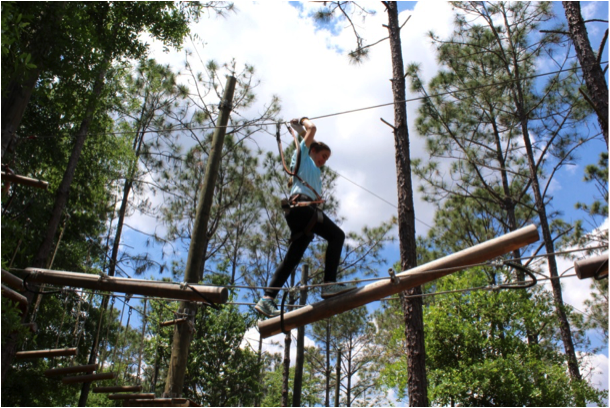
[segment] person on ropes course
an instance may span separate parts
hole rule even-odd
[[[293,181],[289,200],[284,200],[282,204],[286,220],[291,232],[290,244],[284,259],[278,266],[269,284],[270,288],[281,288],[300,261],[315,234],[328,241],[325,263],[324,282],[330,285],[324,286],[321,296],[325,299],[353,289],[355,284],[336,283],[337,270],[346,234],[318,207],[323,201],[321,197],[321,167],[325,165],[331,154],[331,148],[324,143],[315,141],[316,126],[309,118],[292,119],[291,124],[303,138],[292,158],[291,168],[297,170],[293,174]],[[255,310],[267,317],[273,317],[281,314],[274,301],[280,289],[266,289],[263,296],[255,306]],[[279,126],[278,128],[278,144],[279,140]]]

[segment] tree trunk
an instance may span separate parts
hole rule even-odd
[[[1,127],[2,125],[1,136],[2,145],[1,152],[2,162],[5,163],[4,157],[5,153],[14,140],[17,131],[28,103],[41,73],[44,69],[47,62],[48,56],[55,42],[54,37],[49,31],[52,26],[43,24],[34,28],[38,30],[31,42],[32,48],[28,50],[31,56],[31,61],[36,67],[26,71],[25,78],[18,78],[24,74],[23,69],[17,69],[6,89],[1,99],[2,110]],[[65,7],[67,2],[48,2],[49,8],[42,18],[54,21],[60,21],[63,17]]]
[[[405,80],[398,18],[397,3],[392,1],[383,3],[387,6],[389,36],[392,58],[393,74],[392,85],[394,101],[394,132],[395,140],[398,194],[398,218],[401,264],[403,270],[407,270],[416,266],[416,247],[415,220],[410,162],[409,137],[407,123]],[[423,317],[423,303],[421,297],[408,298],[412,295],[418,295],[422,293],[421,286],[401,292],[401,301],[405,322],[406,349],[408,365],[408,390],[410,406],[428,406]]]
[[[562,1],[568,23],[571,37],[580,63],[592,106],[595,111],[607,145],[608,145],[608,89],[604,73],[597,57],[591,47],[586,27],[581,14],[580,2],[576,1]]]
[[[106,60],[100,66],[98,75],[82,122],[76,136],[76,141],[63,179],[58,189],[52,214],[44,241],[43,241],[33,262],[33,267],[45,267],[52,248],[53,240],[61,219],[61,215],[65,208],[67,202],[70,186],[74,177],[75,170],[87,136],[89,125],[96,110],[98,100],[104,85],[104,78],[110,63]],[[17,346],[14,339],[9,339],[3,349],[2,364],[2,376],[12,363],[17,350]],[[29,292],[26,295],[30,304],[33,299],[33,293]]]
[[[207,231],[218,172],[222,156],[222,151],[226,129],[232,107],[232,103],[236,82],[236,77],[227,77],[227,82],[223,99],[220,104],[220,113],[218,119],[218,126],[215,131],[197,208],[197,213],[193,228],[184,278],[187,283],[196,283],[201,280],[205,261],[204,255],[209,239]],[[193,334],[192,326],[197,306],[195,302],[181,302],[178,312],[187,314],[190,323],[175,326],[170,362],[164,394],[164,398],[177,398],[181,396],[183,391],[188,353]]]
[[[282,406],[285,407],[289,406],[288,398],[289,392],[290,364],[290,350],[292,338],[291,337],[291,331],[288,331],[285,335],[284,349],[283,372],[282,400]],[[288,305],[294,305],[295,299],[294,294],[290,292]],[[290,284],[293,288],[295,284],[295,270],[293,270],[291,276],[291,280]]]
[[[301,407],[302,380],[303,376],[304,358],[304,345],[305,327],[303,326],[297,329],[297,344],[294,381],[293,388],[293,398],[292,407]],[[301,283],[302,287],[305,287],[301,290],[299,304],[304,307],[307,303],[307,289],[306,287],[308,278],[309,266],[305,263],[302,268]]]
[[[100,64],[98,74],[80,127],[76,135],[75,143],[62,181],[57,191],[54,206],[45,237],[39,248],[32,265],[34,267],[44,268],[52,248],[53,241],[61,219],[61,216],[66,206],[72,181],[73,181],[77,165],[88,134],[89,127],[95,114],[99,98],[104,86],[104,79],[109,66],[109,57]]]
[[[526,99],[521,81],[520,67],[510,25],[505,17],[506,34],[508,39],[509,55],[504,55],[505,71],[515,80],[511,87],[512,96],[520,124],[527,156],[531,187],[534,195],[536,209],[538,213],[546,251],[556,312],[559,322],[561,336],[566,354],[569,373],[572,381],[578,382],[582,380],[579,369],[569,323],[564,308],[561,285],[559,281],[559,277],[553,240],[546,211],[546,206],[542,195],[538,178],[538,170],[529,132],[528,121],[528,114],[526,106]],[[493,33],[500,48],[504,54],[504,45],[492,21],[487,22]],[[576,402],[578,406],[585,406],[585,401],[582,395],[576,395]]]
[[[326,324],[327,322],[326,329],[326,362],[325,373],[326,377],[325,381],[325,406],[330,408],[330,379],[331,375],[330,368],[330,319],[327,319]]]

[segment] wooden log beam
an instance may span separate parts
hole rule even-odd
[[[180,319],[176,319],[163,322],[159,324],[160,327],[164,327],[174,325],[181,324],[185,323],[188,319],[186,318],[182,318]]]
[[[108,373],[86,374],[88,375],[74,376],[66,377],[62,378],[62,384],[70,384],[90,382],[104,380],[110,380],[116,378],[116,373],[108,372]]]
[[[105,387],[94,387],[93,389],[93,393],[108,393],[129,392],[133,392],[137,393],[142,391],[142,386],[109,386]]]
[[[440,278],[468,267],[472,265],[488,261],[539,240],[538,231],[533,224],[494,239],[482,243],[445,257],[397,274],[398,284],[393,283],[389,280],[382,280],[328,299],[284,314],[284,329],[288,330],[333,316],[380,299]],[[259,332],[264,339],[281,332],[281,316],[258,322]]]
[[[118,400],[139,399],[154,399],[156,394],[152,393],[138,393],[136,394],[114,394],[108,395],[108,399],[113,400]]]
[[[209,301],[215,303],[225,303],[228,299],[228,288],[190,284],[186,286],[164,282],[111,277],[80,273],[33,268],[26,268],[27,282],[42,283],[103,291],[127,293],[135,295],[139,295],[184,300],[195,302],[204,302]]]
[[[16,183],[17,184],[26,185],[32,187],[43,189],[48,189],[48,182],[36,179],[18,175],[13,174],[2,171],[1,174],[1,179]]]
[[[122,406],[129,407],[197,407],[201,406],[191,400],[183,398],[156,398],[158,399],[147,400],[143,399],[139,400],[126,400]]]
[[[64,375],[70,374],[81,373],[87,373],[91,374],[98,369],[98,364],[90,364],[88,365],[84,365],[58,368],[48,369],[44,371],[44,375],[48,377]]]
[[[52,357],[69,356],[73,356],[77,355],[77,348],[65,348],[61,349],[51,349],[28,351],[21,351],[16,353],[15,359],[45,358]]]
[[[17,291],[24,291],[23,280],[3,269],[1,271],[1,283]]]
[[[20,309],[23,311],[28,307],[28,301],[26,297],[18,293],[12,289],[8,287],[1,283],[1,295],[17,303]]]
[[[604,254],[602,255],[593,257],[585,259],[574,261],[574,265],[575,271],[579,279],[593,278],[597,276],[599,278],[603,277],[608,275],[608,266],[609,254]]]

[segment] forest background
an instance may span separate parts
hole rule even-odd
[[[319,117],[361,108],[388,104],[392,99],[390,84],[391,68],[387,41],[371,48],[367,58],[362,64],[353,64],[345,54],[354,47],[355,39],[351,26],[343,20],[321,22],[312,17],[319,5],[308,3],[240,3],[220,16],[206,14],[190,27],[191,35],[181,51],[173,50],[141,34],[143,40],[151,43],[149,57],[177,72],[176,82],[193,85],[195,80],[188,71],[212,73],[213,85],[220,89],[224,84],[224,75],[231,70],[244,74],[244,84],[251,76],[258,85],[243,95],[242,105],[233,115],[233,121],[266,123],[270,125],[242,127],[243,144],[258,155],[260,167],[267,151],[276,154],[274,121],[301,116]],[[397,232],[384,226],[395,214],[396,176],[392,159],[394,147],[390,129],[378,119],[392,120],[392,106],[383,107],[316,119],[319,138],[332,146],[333,154],[328,166],[339,175],[329,181],[336,204],[333,210],[346,232],[361,235],[349,241],[353,247],[366,242],[374,232],[364,232],[362,228],[383,226],[376,234],[392,238]],[[172,184],[179,186],[188,198],[194,182],[184,179],[179,183],[163,172],[180,176],[179,167],[158,171],[151,162],[141,168],[142,183],[137,186],[131,211],[126,220],[120,248],[120,274],[157,279],[170,276],[178,282],[188,246],[188,226],[168,216],[167,212],[175,214],[181,203],[163,192]],[[410,19],[402,31],[403,53],[405,64],[418,63],[423,83],[428,83],[439,71],[437,57],[427,33],[431,31],[440,38],[448,38],[453,31],[454,13],[450,4],[445,2],[400,2],[400,22]],[[598,163],[600,152],[606,149],[603,138],[599,137],[578,148],[571,163],[559,169],[549,186],[550,206],[569,225],[584,217],[583,211],[574,209],[577,203],[597,200],[600,194],[595,185],[583,181],[586,165]],[[605,332],[590,328],[584,330],[581,353],[592,352],[587,357],[591,383],[598,389],[607,389],[607,326]],[[420,105],[418,92],[408,89],[408,111],[412,156],[427,160],[426,140],[417,134],[416,120]],[[379,257],[368,257],[362,270],[355,270],[352,276],[363,277],[375,271],[380,275],[398,260],[397,243],[387,241]],[[578,311],[585,311],[591,296],[591,282],[569,278],[569,284],[564,286],[564,300]],[[425,237],[433,228],[438,208],[417,192],[415,198],[418,236]],[[358,34],[372,42],[387,36],[382,9],[364,21],[357,20]],[[606,2],[581,2],[584,19],[608,20]],[[184,131],[180,155],[203,144],[209,129],[202,129],[197,140]],[[594,48],[601,42],[607,24],[588,24],[589,35]],[[206,264],[206,272],[215,273],[222,270],[230,275],[230,264],[217,257]],[[537,59],[537,73],[557,71],[556,62],[550,57]],[[279,337],[263,342],[262,350],[271,353],[280,352]],[[256,330],[250,327],[244,337],[255,351],[259,346]],[[595,120],[581,123],[583,134],[594,135]],[[558,23],[566,21],[560,3],[554,3],[553,7]],[[600,227],[607,229],[607,220],[582,225],[588,231]],[[256,295],[239,292],[235,302],[251,302]],[[196,106],[191,106],[184,112],[183,121],[196,118]],[[201,99],[211,106],[219,102],[218,96],[213,92]],[[281,174],[273,157],[277,178],[271,183],[281,190]],[[160,128],[172,122],[178,128],[177,119],[166,116],[165,123],[153,124]],[[311,333],[306,344],[311,347],[321,342]],[[193,150],[186,158],[196,164],[199,152]],[[248,283],[247,276],[237,273],[235,283]],[[561,273],[571,266],[572,259],[565,259],[560,268]],[[386,397],[393,402],[399,393],[391,388]],[[115,193],[118,198],[125,185],[117,181]],[[136,312],[131,323],[136,328],[141,322]],[[117,120],[114,132],[127,129]],[[374,303],[367,310],[371,314],[380,308]],[[51,135],[37,133],[39,141]],[[3,237],[7,236],[3,215]],[[23,143],[37,143],[36,137]],[[605,47],[602,61],[608,59]],[[44,179],[45,171],[35,174]],[[3,239],[3,263],[6,258]],[[190,67],[183,66],[186,57]],[[284,146],[290,139],[284,135]],[[104,232],[94,239],[105,237]]]

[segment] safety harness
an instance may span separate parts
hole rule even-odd
[[[291,236],[290,243],[304,235],[310,236],[314,233],[312,231],[316,223],[323,222],[323,211],[317,207],[325,202],[315,189],[299,176],[298,173],[300,166],[301,153],[300,146],[298,139],[293,129],[287,125],[289,131],[293,137],[295,142],[297,156],[294,171],[291,171],[286,164],[280,137],[281,124],[279,122],[277,125],[276,137],[283,167],[286,173],[296,178],[316,195],[315,201],[303,194],[295,194],[290,197],[281,200],[281,206],[286,217],[293,208],[304,207],[309,207],[313,208],[314,212],[306,227],[303,231]]]

